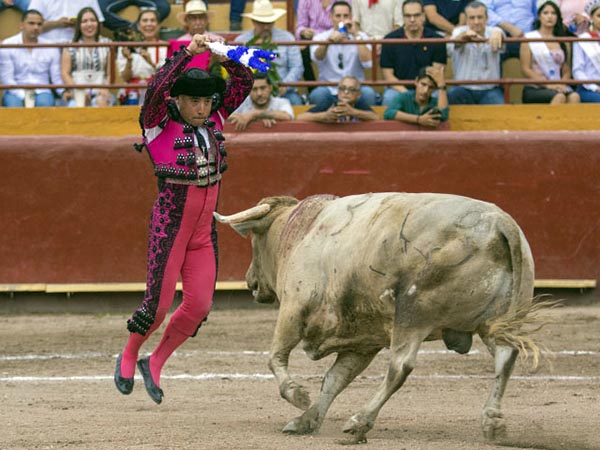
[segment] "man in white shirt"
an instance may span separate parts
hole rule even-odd
[[[256,121],[262,121],[265,128],[270,128],[278,121],[288,121],[294,119],[294,112],[290,101],[285,98],[272,96],[273,86],[265,73],[259,72],[253,74],[254,83],[251,91],[249,95],[239,107],[229,116],[228,121],[235,125],[237,131],[245,130],[250,123]]]
[[[501,55],[503,51],[503,32],[500,28],[486,26],[488,18],[486,4],[476,0],[470,3],[465,7],[466,25],[456,27],[452,34],[452,39],[457,39],[462,42],[448,44],[448,53],[451,57],[455,80],[492,80],[501,78]],[[474,85],[460,85],[452,87],[448,92],[449,104],[504,104],[504,92],[497,84],[476,84]]]
[[[0,50],[0,84],[5,85],[16,85],[21,84],[26,85],[51,84],[62,84],[59,53],[53,48],[5,48]],[[54,106],[55,102],[52,90],[45,88],[36,89],[5,89],[1,105],[11,107]],[[31,44],[48,42],[39,37],[44,23],[43,16],[37,10],[28,10],[23,14],[20,26],[21,32],[4,40],[2,44]],[[63,89],[58,90],[62,94]]]
[[[354,30],[351,7],[346,1],[337,1],[332,5],[330,15],[333,27],[328,30],[314,36],[313,41],[326,41],[327,44],[311,45],[311,58],[317,65],[319,73],[318,80],[322,81],[339,83],[344,76],[354,76],[360,81],[365,81],[365,69],[372,68],[371,45],[366,44],[348,45],[339,44],[350,39],[351,41],[369,39],[366,33]],[[330,105],[337,95],[337,86],[320,86],[311,91],[309,98],[310,103],[316,105]],[[376,101],[376,92],[369,86],[362,86],[361,91],[363,100],[370,106],[374,105]]]
[[[104,18],[97,0],[32,0],[28,8],[38,10],[45,19],[41,37],[47,41],[60,43],[65,42],[72,42],[74,34],[74,29],[77,16],[80,10],[86,7],[92,7],[97,14],[100,22],[104,22]]]

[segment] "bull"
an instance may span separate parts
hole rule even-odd
[[[421,193],[372,193],[344,197],[314,196],[301,201],[290,197],[272,197],[264,199],[255,207],[230,216],[215,215],[216,219],[229,225],[243,236],[252,234],[253,258],[245,279],[256,301],[262,303],[279,302],[279,312],[270,351],[269,366],[276,379],[281,397],[305,412],[285,425],[282,432],[293,434],[308,434],[318,431],[332,402],[370,363],[380,350],[389,347],[390,361],[384,379],[371,399],[344,424],[343,431],[349,434],[348,444],[364,443],[382,406],[403,384],[415,366],[419,347],[423,341],[443,339],[447,347],[461,353],[469,352],[474,334],[478,334],[495,359],[495,376],[489,397],[482,410],[482,431],[487,440],[504,435],[506,427],[501,410],[501,400],[518,355],[532,355],[536,365],[540,348],[524,329],[541,320],[537,313],[544,303],[534,300],[534,262],[527,240],[516,222],[496,205],[456,195]],[[307,355],[315,361],[335,352],[338,356],[325,375],[317,400],[312,404],[305,388],[289,375],[288,366],[290,352],[301,342]]]

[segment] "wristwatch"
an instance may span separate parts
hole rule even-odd
[[[438,89],[442,90],[446,90],[447,89],[446,85],[442,85],[444,86],[438,86]]]

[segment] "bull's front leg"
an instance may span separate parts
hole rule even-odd
[[[269,363],[269,367],[278,382],[280,395],[290,403],[299,409],[306,410],[310,405],[310,396],[303,386],[299,384],[290,377],[288,369],[289,357],[292,350],[302,339],[302,322],[299,311],[290,311],[290,301],[285,307],[282,303],[275,329],[272,343]]]
[[[324,378],[318,400],[302,415],[288,423],[282,431],[285,433],[296,434],[309,434],[318,431],[322,424],[328,410],[335,398],[369,365],[379,350],[367,354],[351,353],[345,353],[339,354],[334,364],[328,371]]]

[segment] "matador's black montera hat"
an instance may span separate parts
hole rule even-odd
[[[226,87],[226,83],[222,78],[215,76],[204,70],[197,68],[191,68],[184,71],[177,79],[170,91],[170,96],[175,97],[179,95],[185,95],[197,97],[210,97],[217,93],[222,97]]]

